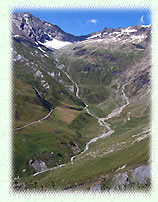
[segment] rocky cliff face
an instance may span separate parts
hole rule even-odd
[[[77,37],[79,36],[74,36],[65,32],[56,25],[52,25],[51,23],[48,23],[38,18],[33,16],[29,13],[27,12],[23,14],[20,14],[19,12],[12,14],[12,22],[13,26],[12,33],[14,35],[18,35],[20,34],[35,41],[35,42],[39,42],[38,41],[43,43],[47,41],[46,40],[50,41],[54,39],[62,41],[66,41],[71,42],[80,41],[86,38],[88,36],[83,36]]]

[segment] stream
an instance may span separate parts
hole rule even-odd
[[[129,103],[129,100],[124,91],[125,89],[126,84],[127,86],[127,83],[122,86],[122,96],[123,100],[127,101],[125,102],[127,103],[122,106],[113,110],[113,112],[109,114],[106,118],[100,118],[94,115],[90,112],[88,108],[88,104],[84,103],[86,106],[85,108],[87,113],[92,116],[96,118],[97,119],[100,126],[104,127],[109,131],[107,132],[102,134],[90,140],[86,145],[84,151],[80,152],[82,153],[86,152],[89,148],[89,146],[92,142],[93,143],[102,138],[109,136],[115,132],[115,131],[110,128],[110,124],[109,124],[104,121],[107,120],[120,114],[123,110]],[[76,97],[80,98],[79,93],[79,88],[76,82],[75,83],[67,73],[63,71],[68,78],[75,84],[77,90],[76,91]],[[71,162],[73,161],[76,156],[72,156],[74,157],[71,157]]]
[[[85,109],[88,114],[96,118],[100,126],[105,127],[108,132],[102,134],[96,137],[91,139],[86,145],[84,150],[80,153],[76,155],[71,157],[71,162],[73,162],[76,156],[80,154],[84,153],[89,149],[89,145],[92,143],[93,143],[102,138],[108,137],[109,136],[115,132],[115,131],[111,129],[110,124],[109,124],[106,122],[107,120],[120,114],[123,110],[129,103],[129,100],[125,93],[125,87],[127,84],[127,83],[123,85],[122,88],[121,93],[122,91],[122,97],[125,102],[126,102],[123,106],[116,108],[105,118],[100,118],[94,115],[89,111],[88,106],[85,102]],[[74,81],[72,79],[66,72],[62,70],[62,71],[71,81],[76,87],[76,98],[77,96],[80,100],[79,92],[79,89],[78,84]],[[61,167],[65,166],[67,164],[61,164],[56,167],[50,168],[36,173],[32,176],[35,176],[41,173],[47,172],[47,171],[55,169]]]

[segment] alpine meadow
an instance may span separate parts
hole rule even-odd
[[[150,159],[151,125],[150,121],[151,101],[151,37],[152,25],[134,25],[126,27],[107,28],[84,35],[78,36],[65,32],[58,26],[40,19],[28,12],[16,12],[11,15],[12,28],[11,32],[12,42],[12,72],[13,98],[12,109],[13,113],[12,128],[12,187],[18,191],[32,190],[37,191],[63,190],[74,191],[82,190],[97,191],[109,191],[113,190],[146,191],[151,188],[151,163]],[[92,24],[98,23],[93,19]]]

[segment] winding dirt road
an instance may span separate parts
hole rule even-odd
[[[52,113],[55,109],[51,109],[51,110],[47,115],[40,119],[32,122],[21,127],[19,127],[13,130],[15,130],[15,131],[23,129],[29,126],[40,122],[48,118]]]

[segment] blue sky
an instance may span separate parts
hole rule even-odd
[[[116,10],[102,9],[96,10],[98,9],[84,10],[86,9],[80,10],[72,10],[68,9],[60,10],[55,9],[55,10],[51,9],[45,10],[47,9],[41,10],[43,9],[16,9],[12,12],[16,12],[19,11],[20,13],[29,12],[36,17],[37,17],[47,22],[57,25],[66,32],[67,32],[74,35],[83,35],[102,30],[106,27],[108,28],[113,27],[111,28],[121,27],[121,28],[134,25],[147,25],[151,24],[151,13],[149,9],[129,9],[120,10],[122,9]]]

